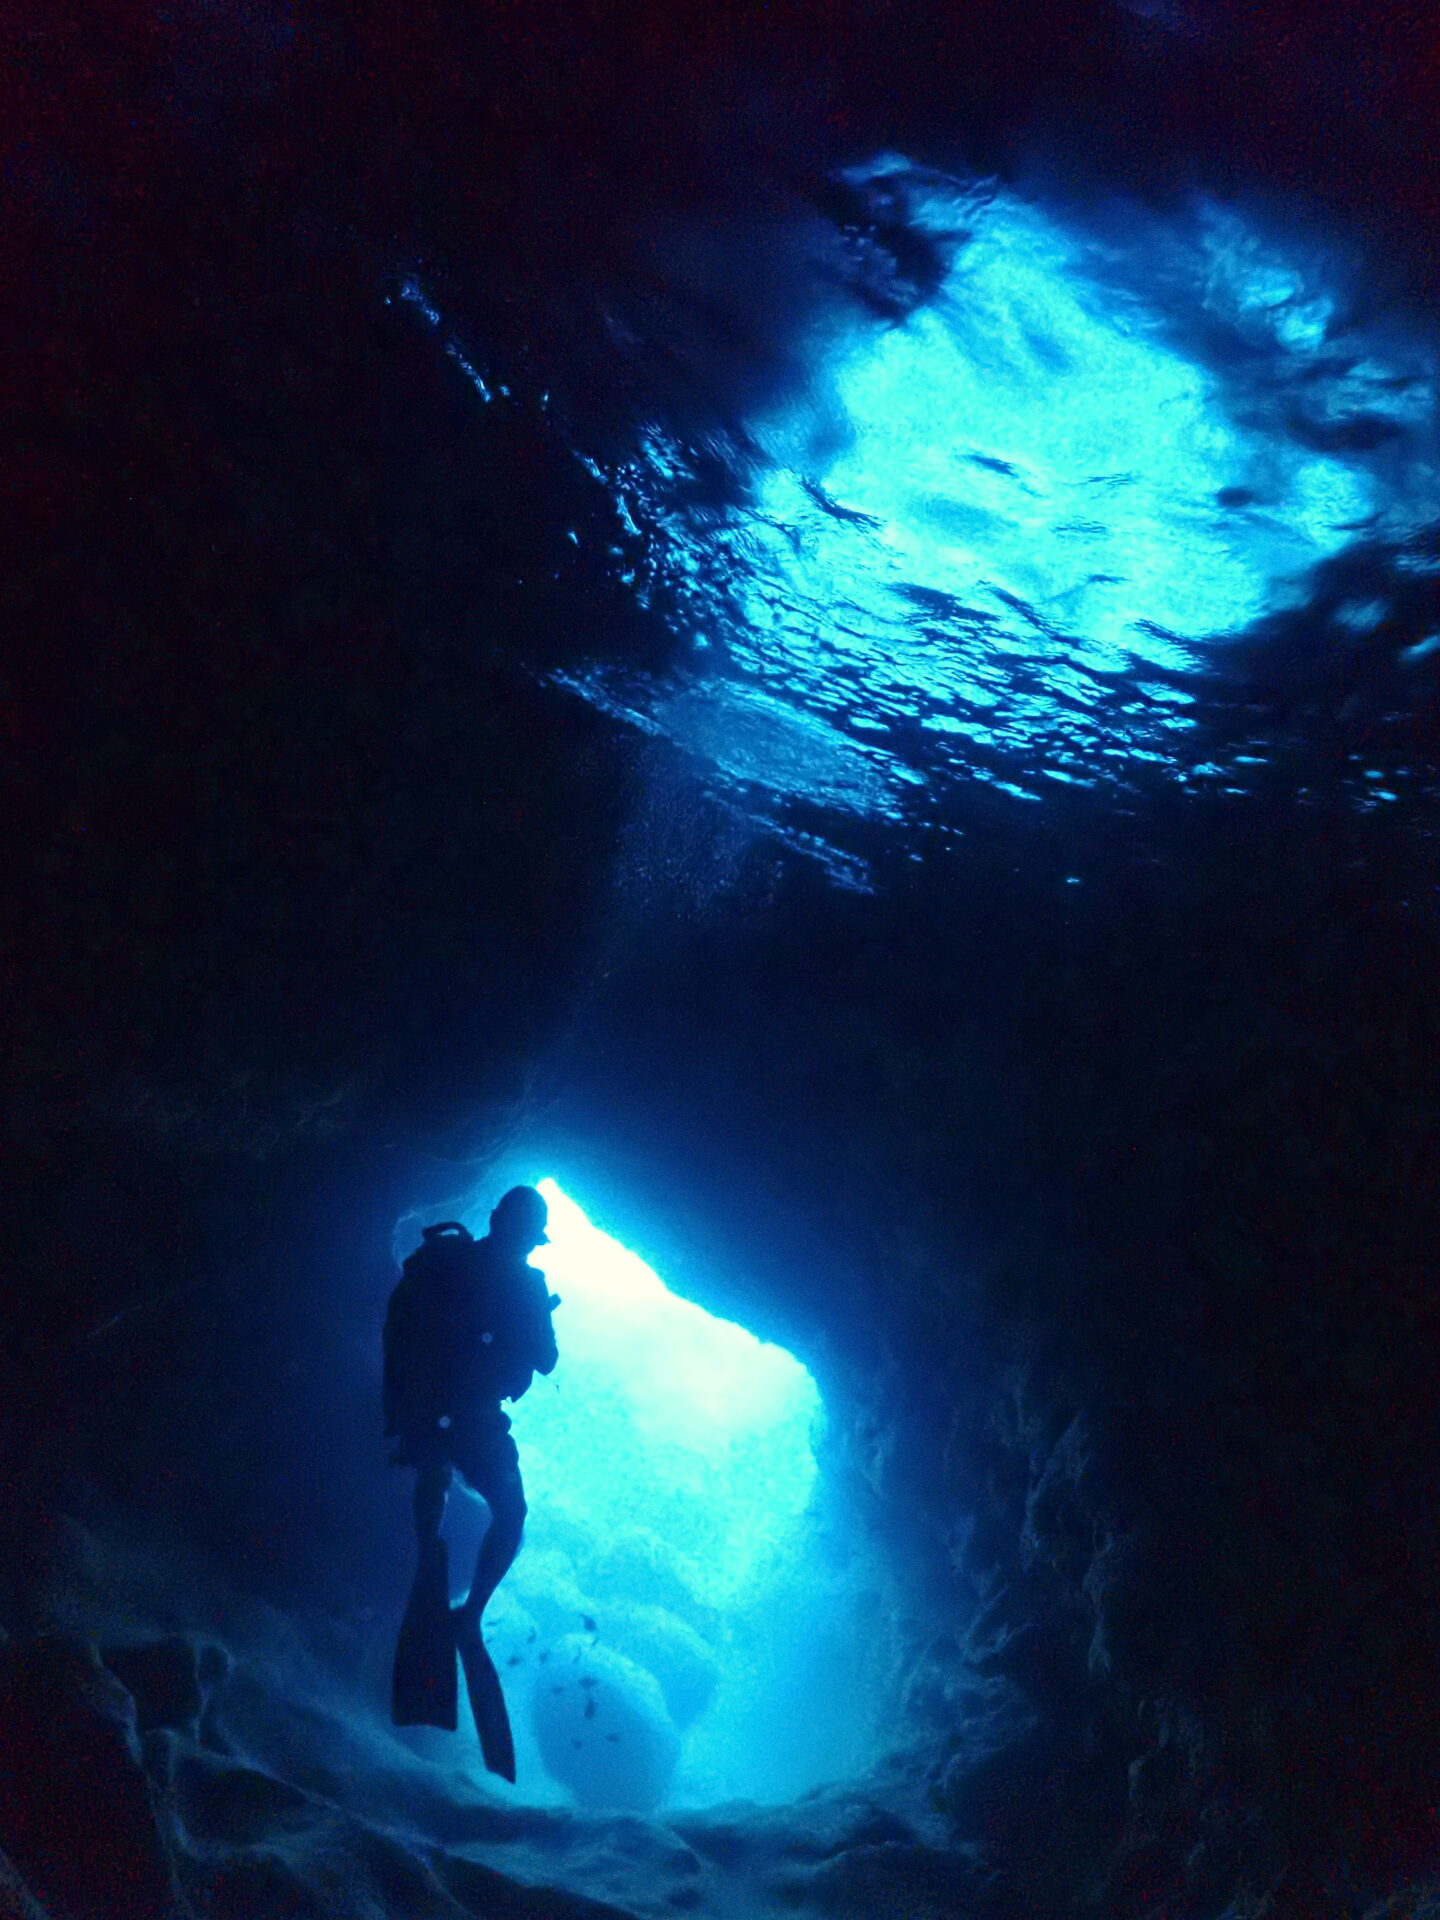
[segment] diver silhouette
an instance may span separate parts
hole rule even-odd
[[[506,1192],[491,1214],[488,1236],[477,1241],[456,1221],[427,1227],[390,1298],[384,1330],[384,1409],[386,1433],[395,1443],[390,1462],[415,1469],[414,1510],[418,1563],[395,1655],[391,1715],[397,1725],[428,1724],[454,1730],[457,1723],[456,1655],[463,1671],[486,1766],[514,1782],[513,1744],[498,1675],[485,1648],[481,1626],[484,1610],[519,1550],[527,1511],[518,1454],[501,1400],[519,1400],[537,1372],[549,1375],[558,1359],[551,1314],[558,1301],[527,1257],[547,1240],[547,1204],[535,1188],[521,1185]],[[490,1515],[467,1596],[451,1606],[447,1549],[440,1528],[455,1473],[486,1503]]]

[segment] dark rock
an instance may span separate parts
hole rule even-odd
[[[229,1655],[214,1642],[200,1642],[180,1634],[162,1640],[105,1648],[101,1656],[106,1667],[120,1679],[134,1699],[139,1730],[143,1733],[155,1728],[170,1728],[195,1734],[213,1688],[223,1681],[229,1669]]]
[[[952,1920],[961,1913],[976,1920],[994,1908],[994,1880],[971,1853],[888,1842],[844,1850],[803,1878],[804,1899],[823,1912],[840,1916],[842,1920],[873,1920],[877,1914],[904,1913],[908,1920]]]
[[[335,1906],[308,1883],[303,1873],[275,1852],[250,1852],[236,1855],[213,1872],[206,1890],[206,1903],[213,1920],[255,1920],[255,1916],[272,1913],[285,1915],[287,1920],[335,1920]]]
[[[0,1850],[8,1853],[40,1900],[75,1920],[170,1920],[178,1908],[169,1854],[160,1833],[150,1787],[142,1768],[133,1700],[118,1679],[104,1668],[92,1643],[59,1635],[12,1643],[0,1653]]]
[[[605,1902],[565,1892],[556,1887],[522,1885],[494,1869],[456,1856],[445,1856],[436,1860],[436,1871],[446,1887],[468,1912],[484,1915],[486,1920],[635,1920],[634,1914]]]
[[[702,1821],[675,1821],[675,1829],[697,1854],[723,1867],[734,1867],[752,1853],[756,1844],[754,1837],[747,1833],[743,1824],[734,1820],[708,1818]]]
[[[0,1853],[0,1920],[46,1920],[43,1910],[26,1889],[18,1873],[8,1859]]]
[[[219,1755],[192,1751],[176,1763],[172,1787],[173,1801],[180,1828],[193,1845],[243,1846],[278,1840],[289,1835],[311,1833],[327,1825],[333,1816],[330,1809],[298,1788],[259,1769]]]

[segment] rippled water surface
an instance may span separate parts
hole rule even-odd
[[[939,292],[901,319],[856,318],[815,328],[810,390],[748,422],[747,445],[732,450],[742,505],[698,502],[692,451],[653,431],[640,458],[602,475],[645,553],[635,589],[675,626],[685,665],[660,683],[593,667],[566,673],[567,685],[691,752],[723,787],[763,806],[792,800],[882,821],[926,818],[977,781],[1033,801],[1066,785],[1106,790],[1144,778],[1211,786],[1240,782],[1265,752],[1243,738],[1214,743],[1204,718],[1235,662],[1282,629],[1301,650],[1300,679],[1365,649],[1418,666],[1434,641],[1404,582],[1434,571],[1422,531],[1440,510],[1433,351],[1421,335],[1369,310],[1358,271],[1310,239],[1293,243],[1236,209],[1201,201],[1167,218],[1122,206],[1068,220],[1009,190],[966,188],[881,160],[863,178],[868,192],[904,181],[911,215],[954,235],[953,259]],[[1394,796],[1393,769],[1355,767],[1359,794],[1375,805]]]

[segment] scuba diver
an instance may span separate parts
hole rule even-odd
[[[537,1372],[549,1375],[558,1359],[551,1314],[558,1301],[527,1257],[547,1241],[547,1203],[534,1187],[518,1186],[506,1192],[492,1212],[488,1235],[478,1241],[458,1222],[425,1227],[421,1245],[406,1261],[388,1306],[384,1332],[384,1408],[386,1435],[395,1441],[390,1463],[415,1469],[414,1514],[419,1559],[395,1655],[391,1714],[396,1725],[430,1724],[454,1731],[457,1723],[456,1654],[460,1659],[486,1766],[514,1782],[514,1748],[499,1679],[483,1643],[483,1611],[519,1551],[527,1511],[517,1451],[501,1401],[521,1398]],[[459,1606],[451,1606],[447,1548],[440,1531],[449,1489],[455,1473],[490,1509],[469,1592]]]

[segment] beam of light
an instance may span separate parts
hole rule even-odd
[[[820,1411],[818,1388],[804,1366],[787,1352],[673,1294],[642,1260],[595,1226],[551,1179],[539,1183],[550,1210],[550,1245],[538,1251],[553,1290],[562,1296],[555,1323],[564,1359],[553,1383],[540,1381],[516,1414],[524,1429],[532,1507],[550,1507],[601,1532],[663,1513],[668,1538],[693,1557],[706,1594],[718,1599],[746,1582],[759,1552],[806,1509],[817,1473],[810,1438]]]
[[[528,1794],[567,1791],[584,1805],[645,1811],[669,1797],[691,1805],[742,1795],[782,1799],[864,1760],[875,1700],[858,1600],[869,1571],[837,1551],[832,1523],[818,1519],[815,1437],[822,1410],[816,1382],[795,1356],[673,1294],[644,1261],[595,1226],[553,1180],[543,1180],[551,1241],[533,1256],[561,1301],[554,1314],[561,1362],[512,1408],[529,1507],[525,1546],[487,1614],[487,1636],[510,1701]],[[471,1534],[480,1523],[470,1503],[455,1503],[451,1524]],[[837,1666],[851,1674],[845,1690],[832,1685]],[[458,1539],[455,1558],[462,1562],[474,1543]]]

